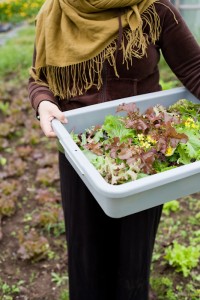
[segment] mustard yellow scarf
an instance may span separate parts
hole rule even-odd
[[[35,67],[32,69],[31,74],[39,84],[47,84],[52,92],[57,95],[62,99],[69,99],[74,96],[80,95],[90,88],[95,83],[98,89],[102,86],[101,74],[104,61],[107,60],[113,66],[116,76],[118,76],[115,60],[115,54],[117,47],[117,37],[119,33],[119,17],[120,15],[122,28],[124,28],[120,48],[123,52],[124,63],[131,64],[133,57],[140,58],[146,54],[147,47],[150,42],[155,43],[159,36],[160,32],[160,21],[155,9],[154,4],[155,0],[89,0],[85,1],[81,0],[46,0],[36,19],[36,56]],[[143,28],[149,25],[149,34],[148,36],[143,33]]]

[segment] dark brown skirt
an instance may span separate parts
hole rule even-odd
[[[66,234],[68,249],[68,264],[69,280],[70,300],[147,300],[149,291],[149,282],[151,258],[156,234],[162,210],[162,206],[155,207],[129,216],[118,219],[111,218],[106,215],[80,178],[62,153],[59,153],[59,163],[60,171],[62,200],[64,212],[66,229]]]

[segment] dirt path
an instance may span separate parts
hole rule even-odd
[[[17,25],[12,27],[9,31],[4,32],[0,32],[0,46],[4,45],[6,41],[16,36],[17,35],[19,30],[21,30],[21,29],[26,27],[28,25],[25,23],[21,23]]]

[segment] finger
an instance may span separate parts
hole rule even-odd
[[[54,110],[53,113],[53,117],[54,117],[60,121],[60,122],[64,123],[68,123],[68,121],[63,112],[62,111],[61,112],[58,108]]]
[[[56,137],[56,135],[51,125],[51,120],[54,118],[52,117],[50,118],[42,118],[40,122],[40,126],[41,126],[43,133],[44,131],[45,136],[50,137]]]
[[[56,136],[55,132],[51,131],[53,132],[50,132],[46,135],[44,136],[51,138],[57,137]]]
[[[40,117],[41,118],[45,117],[46,119],[47,115],[49,117],[55,118],[62,122],[63,123],[67,123],[68,121],[63,112],[54,104],[48,101],[42,101],[39,106],[38,109],[38,110]]]

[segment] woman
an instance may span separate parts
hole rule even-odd
[[[45,135],[49,137],[55,136],[51,126],[51,120],[56,117],[63,123],[67,122],[62,111],[68,110],[97,103],[160,90],[158,64],[161,50],[170,67],[180,80],[196,97],[200,98],[200,48],[178,12],[168,0],[157,1],[137,0],[117,0],[105,1],[91,0],[87,1],[75,0],[47,0],[37,17],[35,51],[29,86],[30,101],[40,118],[40,123]],[[155,207],[120,219],[113,219],[105,215],[97,203],[66,159],[64,155],[60,150],[59,161],[62,199],[65,218],[68,249],[68,264],[70,300],[147,300],[149,292],[149,278],[152,253],[156,234],[162,210],[162,206]]]

